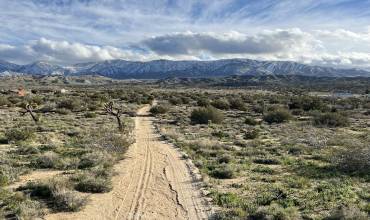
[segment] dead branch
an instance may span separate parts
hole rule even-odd
[[[36,123],[40,120],[39,119],[35,114],[33,110],[34,110],[32,106],[33,105],[28,104],[24,107],[25,111],[26,112],[22,112],[22,115],[26,115],[24,114],[29,113],[31,116],[34,122]]]
[[[109,102],[104,105],[104,108],[106,112],[107,113],[116,117],[118,125],[119,130],[122,131],[124,130],[124,127],[122,123],[121,118],[122,113],[120,109],[114,110],[113,106],[113,102]]]

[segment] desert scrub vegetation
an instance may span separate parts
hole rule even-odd
[[[150,113],[154,115],[163,114],[167,113],[169,110],[169,106],[167,106],[162,104],[160,105],[156,105],[150,108]]]
[[[329,112],[331,113],[321,113],[315,114],[313,121],[316,126],[338,127],[342,127],[347,126],[349,125],[349,121],[347,117],[348,116],[342,115],[344,114]]]
[[[291,119],[292,117],[289,111],[284,109],[276,109],[278,110],[273,110],[269,112],[268,112],[264,115],[263,120],[270,124],[275,123],[282,123],[287,121]]]
[[[193,110],[190,117],[192,122],[196,124],[208,124],[209,122],[218,124],[222,122],[224,117],[222,112],[212,107],[204,107],[206,108],[201,108]]]
[[[37,198],[47,200],[48,202],[47,204],[53,209],[57,211],[77,211],[81,209],[86,202],[87,198],[79,195],[74,191],[70,189],[70,184],[66,181],[68,180],[60,179],[57,180],[51,179],[44,182],[30,182],[23,186],[17,189],[20,191],[23,191],[27,195],[28,195],[32,198]]]
[[[26,141],[31,139],[35,136],[35,132],[33,128],[28,127],[24,127],[22,128],[14,128],[6,130],[5,135],[6,140],[11,143],[22,141]]]
[[[8,219],[35,219],[42,218],[45,213],[64,211],[79,211],[86,202],[85,196],[92,193],[104,193],[111,190],[111,179],[114,174],[113,169],[115,163],[124,158],[124,154],[133,141],[132,131],[134,124],[127,113],[135,112],[138,107],[138,102],[143,103],[149,102],[153,98],[147,93],[142,93],[139,99],[135,99],[135,89],[131,91],[121,90],[113,91],[104,89],[74,88],[70,87],[67,93],[60,93],[57,89],[35,89],[24,97],[19,97],[13,94],[4,96],[0,95],[2,103],[0,114],[0,173],[0,212]],[[126,127],[122,131],[117,129],[117,120],[113,117],[107,117],[104,107],[106,103],[114,100],[115,105],[122,107],[122,123]],[[28,103],[36,107],[31,110],[38,115],[43,119],[34,124],[32,117],[20,117]],[[18,180],[26,179],[34,174],[39,178],[25,185]],[[38,173],[44,173],[51,181],[42,176],[38,177]]]
[[[369,167],[368,160],[370,141],[368,137],[370,118],[362,113],[366,110],[366,99],[349,99],[313,96],[306,92],[267,91],[216,89],[199,90],[195,89],[178,92],[169,89],[159,91],[160,95],[156,96],[159,102],[166,102],[166,95],[191,97],[189,104],[171,106],[171,110],[165,114],[155,116],[160,119],[156,122],[165,138],[173,143],[184,151],[201,173],[214,204],[221,208],[215,215],[214,219],[356,219],[369,218]],[[211,107],[223,115],[221,123],[210,123],[208,111]],[[213,105],[217,100],[227,101],[229,108],[220,104],[217,109]],[[350,124],[338,125],[344,116]],[[315,123],[318,115],[324,115],[320,123]]]

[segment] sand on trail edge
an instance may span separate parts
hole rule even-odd
[[[187,219],[191,220],[204,219],[208,219],[212,212],[212,208],[201,192],[201,177],[195,171],[194,167],[188,160],[184,160],[181,153],[171,145],[160,140],[160,136],[155,130],[153,124],[153,118],[149,116],[150,105],[146,106],[138,110],[135,120],[135,133],[136,143],[131,146],[126,154],[125,159],[115,166],[116,175],[112,178],[113,188],[111,192],[103,194],[94,194],[89,197],[89,202],[82,211],[74,213],[57,213],[46,215],[44,219],[53,220],[69,219],[72,220],[82,219],[86,220],[125,219]]]

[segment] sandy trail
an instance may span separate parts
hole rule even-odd
[[[98,220],[109,219],[115,220],[122,219],[187,219],[192,220],[203,219],[207,219],[210,213],[210,209],[206,202],[202,197],[200,192],[193,180],[188,167],[185,161],[181,159],[181,154],[170,145],[159,140],[159,136],[155,133],[152,122],[152,118],[147,116],[150,106],[146,106],[138,111],[138,115],[135,119],[136,129],[135,127],[136,143],[132,145],[126,155],[128,157],[120,162],[115,168],[117,175],[113,177],[113,181],[114,189],[109,193],[92,195],[88,204],[81,212],[73,213],[61,213],[48,215],[45,219],[94,219]]]

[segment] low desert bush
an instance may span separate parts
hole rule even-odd
[[[236,109],[242,111],[248,110],[247,109],[247,108],[243,100],[239,98],[234,98],[236,99],[230,99],[229,101],[231,110],[232,109]]]
[[[258,123],[256,120],[250,117],[246,117],[248,118],[245,118],[245,124],[253,126],[257,125]]]
[[[211,171],[210,174],[213,177],[219,179],[231,179],[235,177],[235,170],[230,166],[226,164],[224,164],[220,166]]]
[[[337,127],[342,127],[347,126],[349,125],[349,121],[347,117],[341,114],[337,113],[320,113],[316,115],[315,115],[313,120],[314,124],[314,125],[318,126]]]
[[[297,208],[292,206],[291,207],[287,207],[285,208],[277,204],[273,204],[269,206],[262,206],[257,209],[257,211],[249,216],[252,219],[262,219],[291,220],[297,220],[302,219],[299,212]]]
[[[290,112],[284,109],[276,109],[276,110],[268,112],[268,113],[264,115],[263,120],[270,124],[275,123],[282,123],[287,121],[291,119],[292,116],[291,116]]]
[[[0,96],[0,106],[6,106],[11,104],[6,97],[2,96]]]
[[[363,145],[365,146],[350,147],[340,150],[337,151],[332,159],[332,161],[337,168],[342,171],[352,173],[357,173],[361,174],[370,175],[370,146],[369,146]]]
[[[85,118],[96,118],[97,114],[96,116],[96,113],[92,112],[86,112],[84,115]]]
[[[61,115],[67,115],[71,113],[72,112],[68,109],[64,108],[59,108],[55,110],[55,112]]]
[[[0,210],[0,219],[7,219],[10,217],[14,217],[14,219],[23,219],[27,220],[36,219],[41,219],[44,214],[43,207],[41,203],[37,201],[33,200],[26,196],[22,193],[18,192],[14,193],[6,190],[0,189],[0,201],[1,205]]]
[[[168,106],[162,105],[156,105],[152,107],[151,106],[150,113],[152,113],[154,115],[163,114],[167,113],[169,110]]]
[[[291,100],[288,106],[289,106],[289,109],[301,109],[305,111],[310,111],[315,110],[324,111],[328,109],[328,108],[320,98],[307,96],[299,96],[301,97],[296,97]]]
[[[119,133],[115,130],[104,128],[100,128],[98,129],[93,129],[90,131],[85,133],[78,139],[74,139],[75,142],[73,144],[87,149],[94,150],[98,150],[105,151],[111,154],[115,154],[120,155],[125,152],[128,148],[134,141],[132,135],[124,133]],[[129,131],[133,128],[129,127],[133,124],[130,123],[126,123],[127,131]]]
[[[219,99],[214,101],[210,104],[214,107],[218,109],[225,110],[231,109],[230,108],[230,103],[225,99]]]
[[[221,123],[222,122],[224,118],[223,113],[212,107],[205,107],[207,108],[202,108],[196,109],[192,111],[190,119],[191,119],[192,123],[197,124],[206,124],[210,122],[217,124]]]
[[[82,105],[82,104],[80,100],[72,99],[64,99],[66,100],[62,100],[57,104],[57,108],[62,109],[67,109],[71,111],[75,111],[81,109]]]
[[[332,211],[332,213],[324,220],[365,220],[369,219],[369,217],[366,213],[361,211],[358,207],[354,206],[341,206],[336,209]]]
[[[275,173],[275,172],[272,168],[265,166],[260,166],[260,165],[252,169],[253,173],[254,172],[266,174],[270,174],[271,175]]]
[[[254,139],[258,137],[259,135],[259,130],[257,129],[251,129],[246,131],[245,131],[244,135],[244,139]]]
[[[13,143],[11,142],[25,141],[30,139],[34,137],[35,135],[34,129],[26,127],[24,128],[14,128],[10,129],[5,132],[5,136],[9,142]]]
[[[221,156],[217,159],[220,164],[225,163],[229,163],[233,160],[232,159],[231,155],[227,154],[225,154]]]
[[[210,101],[208,99],[204,98],[199,98],[197,101],[197,105],[202,107],[206,107],[210,105]]]
[[[94,151],[90,153],[88,153],[86,154],[81,157],[80,162],[78,167],[81,169],[91,168],[92,167],[100,165],[107,166],[112,166],[115,160],[111,155],[104,151]]]
[[[19,189],[34,198],[39,198],[48,202],[54,210],[61,211],[79,211],[83,206],[86,202],[86,198],[77,195],[76,192],[71,190],[68,182],[65,180],[52,179],[44,182],[28,182],[27,185],[20,187]]]
[[[254,163],[261,164],[275,165],[280,164],[280,161],[278,159],[274,158],[257,158],[253,160]]]
[[[103,193],[111,191],[112,187],[112,184],[110,178],[104,178],[106,177],[92,175],[87,173],[88,174],[81,174],[73,178],[73,179],[76,183],[75,188],[77,191],[83,192],[98,193]]]
[[[50,151],[48,151],[41,155],[34,161],[32,163],[33,166],[39,168],[61,168],[62,164],[61,158],[60,157],[57,153]]]

